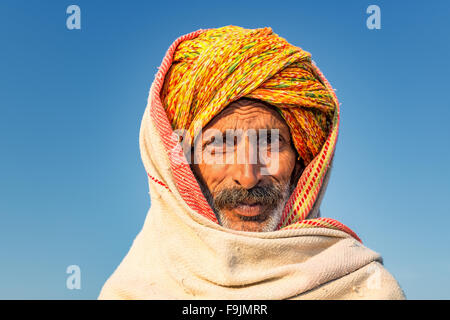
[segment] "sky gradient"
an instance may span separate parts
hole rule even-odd
[[[0,299],[95,299],[104,283],[124,257],[142,226],[150,205],[146,174],[140,159],[138,137],[141,118],[145,108],[150,85],[167,49],[177,37],[198,29],[237,25],[248,28],[271,27],[277,34],[312,54],[313,59],[335,89],[341,104],[341,123],[333,170],[322,208],[322,215],[339,220],[357,233],[365,245],[383,255],[385,266],[397,279],[409,299],[450,299],[450,204],[449,98],[450,51],[450,3],[446,1],[415,2],[395,1],[321,1],[316,3],[309,1],[162,1],[157,4],[141,1],[8,1],[0,1],[0,218]],[[66,267],[74,264],[81,267],[81,290],[67,290],[66,285]],[[366,7],[376,3],[381,9],[381,30],[369,30],[366,26]],[[81,8],[81,30],[68,30],[66,8],[75,3]]]

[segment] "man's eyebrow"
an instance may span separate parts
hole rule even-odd
[[[273,126],[267,125],[263,127],[257,129],[253,128],[245,129],[248,130],[255,130],[257,134],[257,137],[259,137],[259,130],[267,130],[267,136],[271,136],[271,130],[278,130],[279,136],[283,137],[288,143],[291,139],[291,134],[289,128],[287,130],[283,130],[280,128],[274,128]],[[242,133],[246,133],[244,129],[226,128],[219,129],[215,128],[216,132],[220,133],[221,135],[222,140],[227,138],[227,131],[232,131],[231,134],[239,137]],[[217,134],[213,134],[209,136],[207,136],[203,135],[202,140],[202,146],[203,148],[208,144],[212,142],[217,136]],[[239,130],[243,130],[241,132],[237,131]],[[208,129],[204,131],[207,132]],[[285,131],[284,133],[283,135],[283,131]]]
[[[271,130],[278,130],[280,136],[289,141],[291,140],[291,135],[290,130],[288,127],[287,130],[283,130],[281,126],[274,127],[269,125],[268,125],[264,128],[260,128],[262,129],[266,129],[268,135],[271,135]]]

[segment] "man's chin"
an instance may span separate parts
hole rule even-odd
[[[223,226],[229,229],[240,231],[253,232],[262,232],[275,231],[273,230],[267,230],[273,228],[268,228],[266,223],[257,222],[253,221],[242,221],[240,222],[227,223],[223,224]]]
[[[258,215],[245,215],[239,214],[242,212],[229,212],[226,214],[219,214],[220,224],[225,227],[231,229],[239,231],[256,232],[266,232],[275,231],[278,225],[280,219],[280,215],[275,213],[270,214],[266,214],[262,213]]]

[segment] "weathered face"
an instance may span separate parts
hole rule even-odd
[[[291,142],[290,131],[284,120],[275,109],[257,101],[242,99],[229,105],[206,126],[194,142],[192,168],[208,201],[215,212],[220,224],[231,229],[246,231],[274,231],[280,221],[282,212],[292,190],[293,184],[301,171],[300,163],[296,161],[297,154]]]

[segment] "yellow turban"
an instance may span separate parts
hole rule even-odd
[[[306,166],[319,153],[328,135],[336,107],[331,95],[311,66],[311,55],[300,48],[290,44],[284,39],[273,33],[271,28],[247,29],[235,26],[228,26],[208,30],[195,38],[181,42],[175,51],[172,64],[166,76],[161,94],[161,99],[173,129],[187,129],[191,137],[195,137],[194,124],[200,122],[202,127],[232,102],[241,98],[259,99],[277,108],[289,126],[296,150]]]

